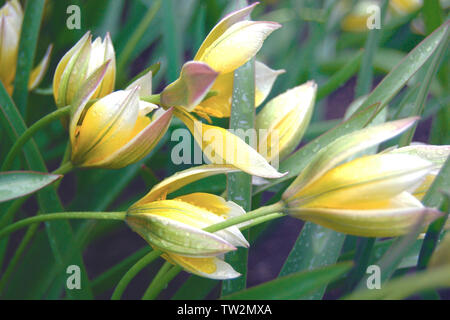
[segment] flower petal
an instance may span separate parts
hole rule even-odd
[[[160,96],[161,102],[164,106],[182,106],[188,111],[192,111],[203,99],[211,88],[218,75],[211,67],[204,63],[193,61],[189,61],[183,65],[182,71],[179,79],[172,83],[164,89]]]
[[[339,232],[357,236],[370,237],[394,237],[404,235],[411,231],[418,222],[423,218],[424,227],[443,214],[438,211],[428,208],[415,208],[386,209],[384,210],[352,210],[338,209],[316,208],[293,208],[288,210],[292,216],[321,225]]]
[[[279,75],[285,73],[285,70],[281,69],[282,70],[274,70],[270,68],[263,63],[256,60],[255,65],[255,107],[258,107],[265,99],[269,94],[276,79]]]
[[[256,21],[241,21],[234,24],[230,27],[218,38],[209,46],[205,49],[202,55],[196,56],[196,60],[204,62],[217,72],[224,73],[228,73],[234,71],[256,55],[262,46],[265,39],[275,30],[282,26],[276,22]]]
[[[340,208],[363,209],[371,209],[371,203],[376,203],[380,201],[387,201],[404,191],[416,187],[421,183],[432,167],[431,163],[418,157],[406,155],[378,154],[370,156],[365,156],[346,163],[328,171],[319,178],[295,194],[290,200],[290,205],[314,208]]]
[[[222,128],[204,124],[197,120],[189,114],[181,110],[175,110],[175,114],[183,121],[190,131],[206,156],[212,163],[221,165],[226,164],[232,165],[241,170],[249,174],[267,178],[279,178],[285,174],[280,173],[268,163],[266,159],[262,156],[254,149],[237,136]]]
[[[189,272],[202,277],[218,280],[224,280],[236,278],[240,276],[241,274],[237,272],[227,263],[220,259],[215,257],[205,258],[190,258],[172,254],[168,254],[168,260],[175,263],[179,265]]]
[[[243,21],[249,19],[251,13],[254,8],[258,3],[254,3],[250,5],[239,10],[233,12],[227,15],[215,25],[215,26],[210,32],[201,45],[194,59],[195,60],[199,60],[199,57],[203,55],[205,50],[215,41],[231,26],[239,21]]]
[[[219,174],[222,174],[236,171],[237,169],[231,166],[227,165],[220,166],[216,165],[201,165],[178,172],[171,176],[165,179],[151,189],[150,192],[135,204],[137,206],[141,205],[160,199],[165,198],[167,194],[169,194],[193,182],[204,178]]]
[[[127,143],[105,158],[101,158],[96,162],[90,164],[97,167],[117,168],[121,168],[133,163],[135,163],[142,159],[155,147],[166,132],[170,124],[172,117],[172,108],[163,113],[160,117],[150,123],[142,130],[135,135],[131,134],[132,138]]]
[[[300,190],[318,179],[326,172],[344,160],[357,153],[370,147],[374,146],[395,136],[408,129],[418,118],[415,117],[389,122],[374,126],[368,127],[340,137],[320,150],[301,173],[288,188],[283,195],[284,199],[290,198]]]
[[[129,140],[134,128],[139,112],[139,106],[137,92],[138,87],[131,91],[116,91],[102,98],[96,102],[88,109],[80,126],[76,142],[72,147],[73,152],[72,157],[73,162],[79,165],[86,166],[95,165],[99,160],[109,156],[124,145]]]
[[[313,112],[317,86],[315,82],[311,81],[291,89],[269,101],[257,115],[255,126],[257,130],[265,129],[266,133],[259,140],[258,151],[265,156],[269,161],[277,157],[282,160],[293,151],[298,146],[309,123]]]
[[[51,45],[50,45],[47,50],[43,58],[36,68],[34,68],[31,73],[28,85],[28,90],[32,90],[38,86],[42,80],[48,68],[50,60],[50,56],[52,51],[53,46]]]
[[[235,247],[223,239],[218,235],[204,231],[199,228],[173,219],[171,208],[164,208],[158,201],[153,203],[142,208],[135,208],[128,211],[126,219],[127,224],[150,244],[164,251],[190,257],[205,257],[212,256],[228,252],[236,249]],[[164,216],[158,214],[164,210]]]

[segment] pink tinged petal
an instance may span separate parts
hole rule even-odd
[[[105,75],[107,69],[110,62],[108,60],[88,78],[78,92],[76,96],[72,105],[71,119],[70,124],[69,131],[72,147],[75,145],[76,131],[78,124],[79,126],[81,116],[87,104],[96,90],[99,86]]]
[[[353,210],[339,209],[317,208],[300,208],[290,209],[288,213],[297,218],[315,223],[339,232],[357,236],[370,237],[394,237],[406,234],[416,227],[416,224],[422,222],[424,227],[443,214],[435,209],[414,207],[412,208],[388,209],[376,210]]]
[[[283,195],[283,199],[287,199],[293,196],[300,190],[320,178],[323,174],[354,154],[376,145],[398,135],[406,130],[418,120],[417,116],[405,119],[384,123],[380,125],[368,127],[338,138],[334,141],[321,149],[301,173],[288,188]]]
[[[91,165],[98,167],[117,168],[125,167],[130,164],[138,162],[142,159],[155,147],[166,132],[170,124],[172,117],[172,108],[163,113],[160,117],[153,121],[144,129],[122,147],[107,157]]]
[[[198,180],[219,174],[222,174],[230,172],[236,172],[237,169],[229,165],[201,165],[178,172],[162,181],[151,189],[149,193],[132,206],[140,206],[153,201],[163,198],[167,195],[189,184]]]
[[[258,1],[248,6],[239,10],[233,12],[227,15],[221,20],[215,26],[210,32],[203,42],[196,55],[194,60],[199,60],[199,57],[203,55],[204,51],[231,26],[236,23],[240,21],[248,20],[252,11],[258,3]]]
[[[181,73],[180,78],[165,88],[161,94],[161,103],[165,106],[182,106],[188,111],[192,111],[203,99],[209,91],[218,75],[215,71],[206,64],[201,62],[190,61],[184,64]]]
[[[50,45],[47,50],[43,58],[37,67],[33,69],[30,75],[29,83],[28,86],[29,90],[32,90],[38,86],[42,80],[48,68],[53,45]]]

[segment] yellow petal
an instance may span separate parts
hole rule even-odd
[[[88,166],[97,162],[97,159],[102,159],[106,157],[123,146],[129,140],[134,128],[139,112],[139,105],[136,90],[131,91],[117,91],[101,99],[95,103],[88,109],[84,118],[78,129],[78,135],[73,149],[72,160],[78,165]]]
[[[20,34],[20,30],[16,30],[14,26],[14,22],[8,16],[0,15],[0,79],[4,84],[6,86],[10,85],[14,79],[16,71],[17,58],[19,41]]]
[[[402,15],[408,14],[414,12],[420,8],[422,6],[423,2],[422,0],[389,0],[389,6],[395,14]]]
[[[231,165],[249,174],[267,178],[278,178],[284,175],[280,173],[268,163],[266,159],[262,156],[254,149],[237,136],[222,128],[204,124],[194,118],[190,115],[180,110],[175,110],[175,114],[184,122],[193,135],[196,142],[200,145],[202,150],[211,163],[221,165],[226,164]]]
[[[167,257],[170,262],[178,264],[182,267],[187,271],[196,275],[203,277],[212,279],[221,280],[232,279],[240,276],[240,274],[233,269],[229,264],[220,259],[215,257],[205,258],[195,258],[185,257],[173,254],[167,254]]]
[[[263,63],[256,60],[255,65],[255,107],[258,107],[265,99],[269,94],[276,79],[279,75],[284,73],[286,70],[274,70],[270,68]]]
[[[36,68],[33,69],[30,75],[29,83],[28,84],[28,90],[32,90],[38,86],[42,80],[47,70],[50,61],[50,57],[52,50],[53,46],[51,45],[50,45],[47,50],[43,58]]]
[[[378,154],[380,155],[367,156],[356,159],[330,170],[320,178],[297,193],[290,199],[295,199],[290,205],[297,207],[299,206],[313,208],[366,208],[371,202],[386,201],[405,191],[415,188],[421,183],[432,167],[431,163],[417,157],[406,155],[402,155]]]
[[[229,73],[240,67],[253,57],[258,52],[267,36],[275,30],[281,27],[278,23],[272,22],[248,21],[242,21],[236,23],[229,28],[209,46],[205,50],[203,54],[199,56],[196,60],[204,62],[217,72],[224,73]]]
[[[215,25],[201,45],[194,59],[195,60],[199,60],[199,57],[203,55],[205,50],[214,42],[231,26],[236,23],[240,21],[246,20],[249,18],[250,14],[254,8],[258,3],[254,3],[239,10],[233,12],[224,17],[221,21]]]
[[[293,151],[299,144],[310,121],[313,111],[317,86],[313,81],[311,81],[291,89],[269,101],[257,115],[255,127],[259,130],[265,130],[266,134],[260,138],[258,146],[258,151],[265,156],[269,161],[277,157],[282,160]]]
[[[149,193],[136,203],[135,205],[142,205],[156,200],[165,198],[167,194],[169,194],[193,182],[204,178],[219,174],[223,174],[229,172],[233,172],[237,169],[228,165],[221,166],[215,165],[201,165],[178,172],[171,176],[165,179],[151,189]]]
[[[351,156],[359,152],[374,146],[399,134],[409,128],[418,118],[412,117],[365,128],[340,137],[331,143],[319,150],[311,161],[288,188],[283,195],[284,200],[290,198],[301,189],[312,183],[319,178],[326,172]]]
[[[442,215],[439,211],[427,208],[410,208],[371,210],[352,210],[338,209],[316,208],[296,208],[290,210],[290,214],[295,217],[318,224],[336,231],[356,236],[371,237],[395,237],[409,233],[422,219],[424,227],[438,217]]]

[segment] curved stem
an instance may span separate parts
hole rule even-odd
[[[17,230],[27,226],[31,224],[49,221],[53,220],[70,219],[88,219],[111,220],[124,220],[127,212],[62,212],[60,213],[56,213],[44,214],[35,216],[21,220],[6,227],[0,231],[0,238],[1,238]]]
[[[164,276],[169,269],[171,269],[172,265],[172,264],[166,261],[155,276],[148,287],[144,294],[142,299],[144,300],[148,300],[146,298],[147,295],[151,294],[151,292],[158,283],[160,279]]]
[[[159,294],[172,279],[175,278],[182,269],[180,266],[175,266],[171,268],[171,269],[158,279],[159,281],[156,282],[154,286],[150,286],[145,293],[142,299],[145,300],[151,300],[156,298]]]
[[[72,106],[66,106],[55,111],[45,116],[36,122],[27,129],[16,141],[12,147],[7,155],[3,164],[0,171],[7,171],[11,166],[15,158],[29,139],[39,130],[46,126],[55,120],[60,118],[65,115],[69,114]]]
[[[149,253],[142,258],[128,270],[126,274],[122,278],[119,282],[115,289],[111,298],[113,300],[119,300],[126,288],[129,283],[141,270],[160,256],[163,252],[156,250]]]

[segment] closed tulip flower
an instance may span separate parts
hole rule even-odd
[[[266,157],[267,160],[271,161],[275,158],[281,160],[285,158],[298,146],[311,119],[317,90],[317,86],[315,82],[311,81],[291,89],[269,101],[257,115],[255,128],[259,131],[264,130],[265,134],[261,135],[258,144],[258,152]]]
[[[87,80],[87,83],[93,82],[95,84],[90,86],[89,90],[81,89],[82,97],[81,102],[76,103],[70,122],[69,132],[72,148],[72,163],[77,166],[88,167],[120,168],[139,161],[148,154],[166,132],[171,120],[172,110],[159,111],[157,106],[140,100],[140,96],[151,94],[151,72],[136,81],[125,90],[116,91],[96,101],[90,107],[88,102],[97,91],[102,82],[102,78],[108,70],[107,63],[96,72],[102,74],[93,81]]]
[[[367,128],[355,133],[340,138],[320,151],[317,155],[284,193],[283,198],[291,215],[347,234],[370,237],[388,237],[406,234],[423,218],[425,226],[440,215],[439,211],[425,207],[411,194],[433,170],[433,163],[414,155],[398,153],[384,153],[357,158],[344,164],[338,164],[357,152],[375,145],[404,131],[414,123],[415,118],[396,121]]]
[[[236,226],[229,227],[213,233],[201,230],[211,225],[224,221],[230,217],[237,216],[245,213],[241,207],[216,195],[205,193],[192,193],[169,200],[165,198],[168,194],[196,180],[217,174],[231,172],[233,168],[206,165],[189,169],[178,173],[164,180],[153,188],[147,195],[128,209],[126,220],[129,226],[143,238],[153,247],[163,251],[163,257],[172,264],[178,264],[187,271],[197,275],[213,279],[230,279],[240,276],[228,263],[217,257],[227,252],[234,250],[239,246],[248,248],[248,242]]]
[[[16,72],[16,68],[18,55],[18,50],[23,18],[23,11],[20,4],[17,0],[6,1],[4,6],[0,10],[0,79],[9,94],[11,94],[13,90],[13,84]],[[36,88],[42,80],[49,63],[52,45],[51,47],[50,45],[44,57],[37,67],[31,71],[28,87],[29,90]]]
[[[212,30],[203,42],[195,56],[193,61],[205,63],[219,75],[210,89],[217,93],[213,97],[194,103],[181,105],[188,111],[192,111],[209,120],[209,116],[218,117],[230,117],[231,101],[234,77],[234,71],[255,56],[262,46],[265,38],[282,25],[268,21],[249,21],[250,14],[257,3],[231,13],[222,19]],[[259,105],[267,96],[277,76],[284,71],[276,71],[269,68],[262,63],[256,61],[255,68],[255,106]],[[177,106],[171,99],[173,87],[169,85],[161,94],[161,102],[168,106]]]
[[[115,54],[112,42],[108,32],[103,40],[99,37],[92,42],[92,35],[88,31],[78,42],[78,43],[65,54],[59,63],[56,69],[53,80],[53,94],[57,107],[63,107],[72,104],[77,93],[87,79],[101,66],[107,61],[110,61],[104,77],[96,92],[92,95],[92,99],[102,98],[113,91],[115,83],[115,75],[116,71],[115,58]]]

